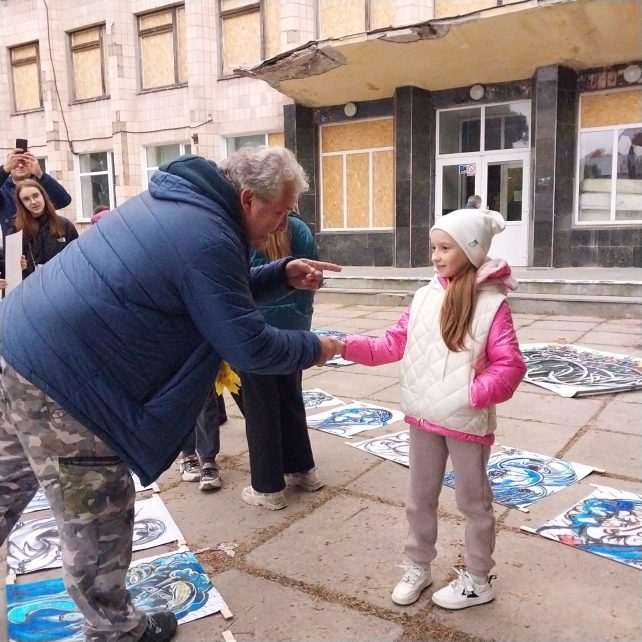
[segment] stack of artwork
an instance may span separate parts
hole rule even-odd
[[[65,590],[61,577],[26,583],[14,583],[23,574],[61,567],[61,551],[59,534],[53,517],[48,516],[18,521],[7,540],[7,564],[11,572],[7,580],[6,595],[9,642],[48,642],[52,641],[81,642],[84,638],[82,631],[82,616]],[[231,617],[229,609],[195,557],[183,544],[183,536],[159,495],[155,494],[148,498],[135,501],[135,513],[133,551],[179,542],[179,550],[133,561],[128,572],[127,585],[137,606],[145,611],[170,609],[175,613],[180,625],[221,611],[225,617]],[[49,505],[43,491],[39,490],[27,508],[25,514],[48,509]],[[159,491],[156,483],[145,488],[134,475],[136,492]]]

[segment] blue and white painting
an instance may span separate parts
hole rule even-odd
[[[405,430],[396,433],[383,435],[359,442],[355,443],[348,443],[348,445],[383,458],[400,464],[407,467],[409,466],[409,431]]]
[[[23,513],[36,512],[36,511],[45,510],[50,508],[49,504],[43,489],[40,487],[31,501],[24,510]],[[150,490],[155,492],[159,492],[159,487],[155,482],[147,486],[143,486],[138,476],[132,473],[132,477],[134,481],[136,492],[140,492]]]
[[[589,466],[513,448],[506,448],[491,454],[487,466],[487,472],[496,503],[522,510],[538,501],[573,485],[591,473],[595,469]],[[455,473],[451,471],[444,476],[444,485],[454,487]]]
[[[16,523],[7,540],[7,565],[18,575],[50,568],[62,567],[62,556],[59,533],[53,515],[47,517]],[[141,550],[183,539],[179,529],[159,496],[154,494],[151,498],[136,502],[134,527],[133,550]]]
[[[132,562],[125,581],[135,606],[144,611],[171,610],[177,615],[179,625],[219,612],[226,607],[224,600],[210,581],[201,565],[190,551],[182,551],[143,559]],[[7,615],[9,642],[83,642],[82,629],[83,617],[65,590],[62,578],[57,578],[25,584],[11,584],[6,586]]]
[[[344,437],[348,437],[372,429],[383,427],[404,419],[404,414],[398,411],[362,402],[353,402],[336,409],[307,417],[308,427],[321,431]]]
[[[303,399],[305,408],[310,409],[320,407],[336,406],[344,403],[341,399],[337,398],[323,390],[319,388],[315,388],[307,390],[303,390]]]
[[[520,344],[527,370],[524,381],[545,388],[565,397],[573,397],[642,389],[642,358],[601,351],[570,344],[552,344]]]
[[[603,486],[597,486],[595,491],[558,516],[548,521],[538,528],[534,532],[544,537],[612,560],[642,570],[642,495]]]

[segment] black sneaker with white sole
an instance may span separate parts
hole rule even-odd
[[[138,642],[167,642],[173,638],[177,630],[177,619],[174,613],[170,611],[160,611],[147,614],[147,627],[145,632]]]

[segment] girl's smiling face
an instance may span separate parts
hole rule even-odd
[[[19,197],[20,200],[29,213],[35,218],[41,216],[45,210],[45,202],[41,192],[35,187],[28,186],[20,190]]]
[[[431,232],[432,260],[433,265],[438,275],[447,278],[451,278],[455,277],[465,270],[470,262],[468,258],[461,248],[450,235],[440,229],[436,229]]]

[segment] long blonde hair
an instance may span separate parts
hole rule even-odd
[[[469,263],[467,268],[449,283],[440,313],[440,328],[443,339],[448,349],[454,352],[460,352],[466,350],[466,342],[467,336],[472,337],[472,323],[477,295],[476,281],[477,271],[473,264]]]

